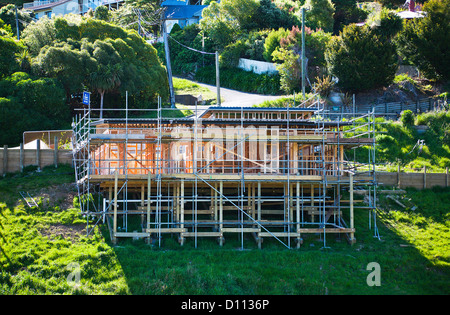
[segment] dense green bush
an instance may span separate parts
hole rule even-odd
[[[342,31],[344,26],[353,23],[364,21],[367,17],[367,13],[363,10],[357,7],[357,0],[332,0],[335,7],[335,12],[333,16],[334,20],[333,33],[337,36],[341,30]]]
[[[212,40],[208,37],[202,38],[200,31],[199,25],[196,24],[184,27],[182,30],[177,23],[171,30],[170,36],[175,40],[169,39],[171,64],[173,73],[184,75],[195,71],[204,65],[214,65],[215,59],[214,55],[204,55],[186,48],[177,43],[177,42],[200,51],[214,52]],[[161,53],[160,59],[165,61],[164,53],[164,49],[163,45],[159,45]],[[202,41],[205,43],[203,48]]]
[[[0,81],[0,144],[17,145],[22,141],[22,135],[24,131],[54,129],[66,129],[70,128],[70,122],[71,110],[65,103],[66,100],[64,90],[61,85],[56,79],[46,78],[31,78],[29,74],[18,72]]]
[[[279,75],[263,74],[255,74],[255,73],[236,68],[220,68],[220,83],[222,87],[238,90],[244,92],[275,95],[280,93],[280,79]],[[195,76],[195,79],[201,82],[214,85],[216,84],[216,76],[215,67],[212,66],[199,69]]]
[[[410,61],[419,68],[419,69],[427,78],[449,80],[450,78],[450,59],[448,56],[450,49],[450,0],[430,0],[424,4],[424,9],[427,13],[425,18],[415,19],[405,24],[404,29],[398,34],[397,43],[400,56]]]
[[[339,37],[334,37],[328,44],[325,54],[328,70],[331,74],[339,79],[338,86],[345,90],[353,93],[372,89],[387,86],[393,81],[398,65],[398,60],[395,45],[390,41],[375,34],[368,26],[362,27],[354,25],[350,25],[345,27]]]
[[[306,0],[304,6],[307,9],[305,19],[306,26],[314,30],[320,29],[326,32],[332,32],[334,23],[333,15],[335,11],[334,3],[330,0]],[[300,18],[301,20],[301,13]]]
[[[7,76],[14,72],[19,70],[19,64],[16,59],[16,55],[25,48],[9,36],[0,36],[0,79],[5,76]]]
[[[246,49],[245,43],[241,40],[239,40],[233,43],[232,43],[225,47],[224,51],[220,54],[220,65],[223,67],[237,67],[239,63],[239,60],[244,53]]]
[[[406,110],[401,113],[401,121],[404,127],[412,127],[414,124],[415,118],[414,113],[410,110]]]
[[[390,11],[385,8],[384,7],[381,11],[374,15],[366,21],[366,24],[370,25],[374,34],[381,36],[387,39],[393,39],[397,33],[402,30],[403,26],[403,21],[394,11]]]
[[[289,30],[287,30],[283,28],[279,28],[278,30],[272,30],[268,35],[265,41],[264,46],[264,50],[263,55],[265,60],[269,62],[273,62],[273,58],[272,54],[276,49],[280,47],[280,41],[282,38],[286,38],[289,34]]]

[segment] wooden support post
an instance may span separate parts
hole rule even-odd
[[[112,193],[113,187],[111,186],[109,186],[108,196],[109,204],[109,211],[111,211],[111,206],[110,206],[112,203],[113,202],[112,195],[113,191]]]
[[[56,135],[54,138],[54,165],[56,169],[58,166],[58,138]]]
[[[401,187],[400,173],[401,169],[400,164],[398,164],[397,177],[397,184],[398,188],[402,188]]]
[[[252,203],[251,208],[252,218],[255,219],[256,217],[256,212],[255,214],[256,210],[255,212],[256,209],[255,204],[256,200],[255,191],[256,193],[256,188],[255,184],[252,184]]]
[[[147,175],[147,217],[147,225],[146,223],[147,229],[150,229],[151,215],[151,172],[149,171]],[[149,236],[147,240],[147,244],[149,244],[151,243],[151,239],[150,234],[149,232]]]
[[[180,214],[180,194],[180,185],[178,181],[175,186],[175,205],[176,203],[175,210],[176,211],[175,216],[176,222],[179,222]]]
[[[294,230],[294,226],[292,225],[290,225],[291,222],[294,222],[294,218],[293,203],[294,198],[293,200],[294,193],[293,195],[294,185],[292,184],[290,184],[290,187],[289,192],[290,190],[289,199],[289,210],[290,212],[289,217],[290,219],[289,224],[289,228],[292,232]]]
[[[296,219],[297,225],[296,227],[298,235],[297,240],[297,248],[300,248],[301,243],[300,230],[300,224],[297,222],[300,222],[300,184],[298,181],[296,184]]]
[[[20,155],[19,159],[20,171],[23,172],[24,166],[24,145],[22,142],[20,145]]]
[[[423,189],[426,189],[427,188],[426,175],[426,166],[424,166],[423,173]]]
[[[446,167],[446,172],[445,183],[445,187],[448,187],[449,185],[449,169],[450,168]]]
[[[222,232],[223,226],[223,181],[220,181],[219,190],[220,195],[219,208],[219,232]],[[223,246],[223,236],[219,238],[219,245],[222,246]]]
[[[40,166],[40,141],[41,140],[37,139],[36,156],[36,164],[38,168],[37,171],[39,172],[41,171]]]
[[[350,174],[349,178],[350,182],[350,224],[350,229],[354,229],[354,209],[353,192],[353,174]],[[354,231],[353,233],[350,233],[350,243],[353,244],[355,243]]]
[[[118,191],[118,171],[115,171],[114,190],[114,206],[113,225],[113,237],[112,241],[114,245],[115,244],[117,243],[116,232],[117,234],[117,201],[118,195],[117,197]]]
[[[143,208],[145,204],[145,186],[143,183],[141,186],[141,207]],[[142,212],[141,217],[141,226],[143,225],[144,221],[144,215]]]
[[[181,206],[180,213],[180,228],[183,229],[184,227],[184,180],[182,178],[181,182],[181,185],[180,190],[181,188],[180,194],[181,192],[181,197],[180,208]],[[184,238],[181,233],[180,236],[179,241],[181,246],[183,246],[184,242]]]
[[[8,145],[4,145],[3,148],[3,166],[2,170],[3,174],[1,175],[6,176],[8,164]]]
[[[260,222],[261,222],[261,183],[262,182],[258,181],[257,186],[257,193],[258,197],[257,208],[257,221]],[[262,239],[258,234],[258,238],[257,240],[258,244],[258,248],[261,249],[262,243]]]
[[[214,221],[217,222],[218,218],[218,209],[217,204],[218,200],[217,187],[217,182],[215,182],[214,185],[214,206],[213,204],[214,210]],[[217,230],[218,226],[217,223],[215,226]]]
[[[311,193],[310,191],[311,200],[311,209],[312,211],[311,215],[312,219],[311,222],[314,222],[314,214],[312,214],[315,211],[314,206],[314,186],[312,183],[311,188]]]

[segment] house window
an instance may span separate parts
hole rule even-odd
[[[52,11],[46,11],[45,14],[48,18],[51,18]]]

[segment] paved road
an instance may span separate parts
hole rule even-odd
[[[264,95],[249,93],[242,92],[225,88],[220,89],[221,98],[223,101],[221,105],[229,107],[250,107],[261,103],[267,100],[274,100],[283,96]],[[214,93],[218,92],[215,85],[210,85],[202,83],[196,82],[199,86],[205,87],[209,89]]]

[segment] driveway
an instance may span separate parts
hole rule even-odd
[[[284,96],[263,95],[259,94],[247,93],[229,89],[220,87],[220,91],[221,99],[223,100],[221,105],[225,107],[250,107],[254,105],[257,105],[267,100],[274,100]],[[210,85],[198,82],[196,84],[209,89],[214,93],[218,92],[215,85]]]

